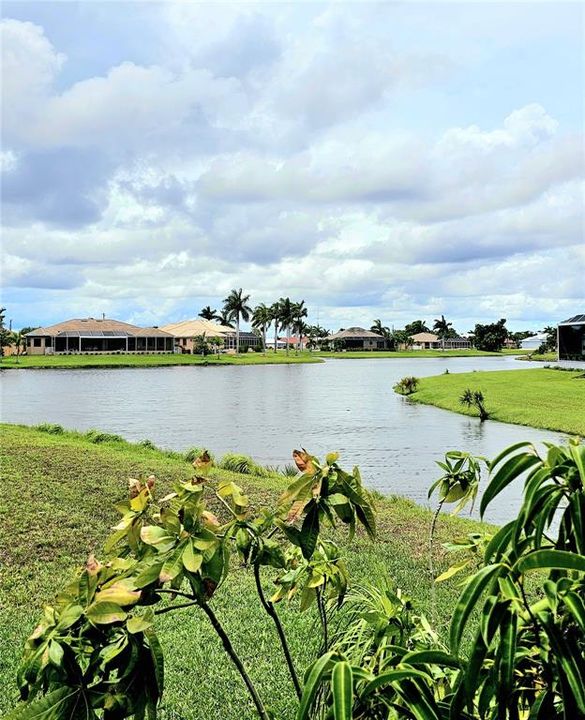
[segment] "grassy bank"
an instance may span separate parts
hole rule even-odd
[[[29,428],[3,425],[2,430],[2,493],[0,503],[0,648],[0,713],[12,706],[15,698],[14,676],[23,641],[36,624],[42,604],[51,599],[57,589],[94,548],[99,557],[102,542],[118,517],[113,504],[125,496],[127,478],[156,474],[161,495],[165,493],[173,480],[192,476],[192,467],[181,456],[118,441],[94,443],[79,435],[69,433],[54,435]],[[203,720],[211,717],[226,720],[247,720],[254,717],[240,680],[204,617],[188,610],[184,615],[166,614],[157,622],[166,657],[166,675],[163,717],[184,720]],[[425,613],[431,614],[426,549],[431,514],[404,499],[390,498],[378,502],[379,541],[375,544],[360,536],[346,550],[353,581],[373,581],[388,573]],[[219,589],[214,603],[219,614],[277,718],[292,718],[293,696],[270,622],[259,610],[250,572],[236,567],[228,584]],[[279,611],[289,634],[296,662],[302,669],[316,657],[313,639],[316,615],[281,606]],[[245,488],[254,504],[270,503],[289,481],[279,476],[261,478],[215,470],[215,477],[229,477]],[[450,619],[449,610],[458,592],[455,581],[438,585],[435,621],[443,635]],[[439,523],[439,542],[478,526],[474,523],[444,516]],[[440,569],[448,566],[443,556],[436,563]],[[429,483],[434,479],[435,469],[429,468]]]
[[[84,368],[152,367],[169,366],[202,366],[285,364],[322,362],[319,358],[308,352],[297,353],[291,352],[288,356],[283,350],[276,353],[268,351],[265,356],[261,353],[231,354],[210,355],[203,357],[199,355],[118,355],[114,354],[92,355],[22,356],[17,362],[14,356],[3,358],[0,363],[0,369],[53,368],[71,369]]]
[[[585,436],[585,379],[582,372],[561,371],[544,368],[537,369],[487,372],[457,373],[424,378],[419,381],[418,391],[409,397],[412,401],[432,405],[464,414],[477,415],[475,411],[467,409],[458,402],[464,389],[481,390],[485,397],[485,403],[492,419],[501,421]]]
[[[504,350],[500,352],[487,352],[474,349],[468,350],[412,350],[390,351],[357,351],[335,352],[319,352],[315,353],[318,357],[323,358],[356,359],[392,358],[396,359],[403,358],[442,358],[465,357],[499,357],[508,355],[517,356],[530,351],[516,350]]]

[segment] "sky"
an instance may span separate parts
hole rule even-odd
[[[4,2],[2,10],[2,302],[14,327],[46,325],[73,317],[112,317],[147,326],[194,317],[205,304],[217,309],[232,288],[244,288],[254,305],[286,296],[307,302],[310,321],[332,330],[353,325],[369,327],[376,317],[389,327],[445,315],[460,332],[505,317],[511,330],[537,329],[585,311],[584,105],[585,71],[585,5],[579,2],[335,2],[331,3],[49,2]]]

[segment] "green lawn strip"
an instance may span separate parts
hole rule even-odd
[[[559,431],[581,436],[585,435],[585,378],[582,372],[561,371],[543,368],[524,370],[460,373],[447,374],[419,379],[419,389],[408,398],[414,402],[428,404],[467,415],[477,415],[476,411],[460,405],[459,398],[465,389],[480,390],[485,398],[485,404],[491,419],[539,428]]]
[[[353,351],[331,352],[315,352],[316,356],[323,358],[348,359],[360,359],[391,358],[395,359],[404,358],[413,358],[417,359],[432,358],[477,357],[497,357],[513,355],[516,356],[530,351],[516,350],[503,350],[500,352],[487,352],[474,349],[468,350],[413,350],[391,351]]]
[[[0,679],[0,714],[13,706],[16,696],[14,677],[23,642],[35,626],[43,604],[51,600],[58,588],[94,550],[99,558],[102,543],[118,516],[112,505],[126,496],[127,478],[156,474],[160,496],[166,492],[173,480],[192,476],[192,466],[177,455],[118,441],[94,444],[75,432],[56,435],[20,426],[2,425],[2,499],[0,503]],[[247,720],[255,717],[240,679],[229,662],[220,643],[201,614],[190,610],[161,616],[158,626],[166,660],[167,676],[163,717],[196,720],[217,717],[226,720]],[[379,541],[374,544],[361,535],[346,549],[352,581],[374,581],[387,572],[424,613],[431,615],[427,549],[431,513],[406,499],[392,497],[378,500]],[[277,718],[293,718],[294,698],[270,621],[259,609],[250,572],[236,566],[214,600],[216,610]],[[310,610],[303,614],[281,603],[278,609],[288,632],[295,660],[302,671],[314,658],[316,649],[316,614]],[[214,470],[214,477],[229,477],[245,488],[254,504],[271,503],[289,481],[279,476],[260,478]],[[435,621],[445,639],[451,608],[458,593],[456,580],[437,585]],[[438,523],[438,543],[478,528],[478,524],[444,515]],[[456,560],[440,552],[436,564],[438,573]],[[345,544],[346,533],[340,530],[337,537]],[[268,572],[265,577],[268,592],[271,584]]]
[[[549,363],[558,361],[558,356],[556,352],[549,352],[541,354],[535,353],[529,351],[521,357],[517,358],[520,360],[524,360],[536,362],[545,362]]]
[[[323,362],[316,355],[306,351],[297,353],[291,352],[288,356],[283,350],[276,353],[268,351],[266,355],[259,353],[207,355],[209,356],[172,354],[166,355],[118,355],[114,354],[98,355],[58,355],[48,356],[40,355],[22,356],[18,360],[13,356],[2,358],[0,362],[0,369],[55,368],[68,369],[89,368],[190,366],[258,365],[271,364],[290,364]]]

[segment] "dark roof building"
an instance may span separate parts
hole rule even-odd
[[[581,362],[585,363],[585,314],[578,314],[560,323],[557,330],[558,352],[559,361]]]
[[[68,320],[51,326],[39,328],[27,334],[27,353],[32,355],[70,353],[110,353],[114,352],[133,353],[160,353],[173,352],[173,336],[155,327],[143,328],[113,319],[105,319],[86,318]]]
[[[387,342],[385,338],[378,334],[360,327],[351,327],[328,336],[327,341],[334,343],[338,343],[344,350],[382,350],[386,348]]]

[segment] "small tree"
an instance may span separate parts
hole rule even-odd
[[[465,389],[459,399],[459,402],[468,408],[476,408],[478,411],[480,419],[482,422],[489,418],[489,414],[485,407],[483,394],[480,390],[473,391],[469,389]]]

